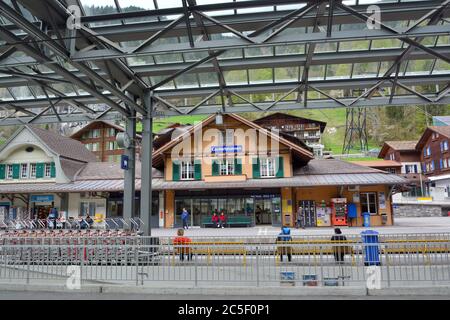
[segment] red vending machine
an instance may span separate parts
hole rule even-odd
[[[332,225],[335,226],[347,226],[347,216],[348,214],[347,209],[346,198],[332,198],[331,200],[332,216]]]

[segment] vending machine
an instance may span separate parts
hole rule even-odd
[[[347,199],[345,198],[333,198],[332,200],[331,198],[332,218],[332,224],[335,226],[347,226],[348,211],[347,210]]]

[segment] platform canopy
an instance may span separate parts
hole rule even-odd
[[[286,110],[306,108],[359,107],[390,105],[450,104],[450,19],[449,0],[316,0],[312,1],[286,0],[1,0],[0,8],[0,125],[12,125],[28,123],[75,122],[99,119],[107,120],[146,115],[157,116]],[[146,108],[144,97],[150,97],[152,108]]]

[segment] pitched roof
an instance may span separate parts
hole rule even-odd
[[[277,138],[280,144],[283,144],[289,147],[295,152],[303,158],[307,162],[313,158],[313,153],[307,149],[303,148],[292,142],[286,139],[281,136],[276,137],[274,133],[263,128],[253,122],[246,119],[236,114],[228,113],[223,116],[228,116],[252,128],[259,130],[259,132],[263,133],[271,137]],[[211,115],[200,123],[190,128],[185,132],[179,136],[155,151],[153,159],[153,165],[157,167],[163,160],[163,154],[182,141],[186,137],[187,137],[195,132],[195,130],[199,129],[213,122],[215,118],[215,115]]]
[[[416,147],[416,150],[421,150],[425,144],[432,132],[435,132],[450,139],[450,126],[430,126],[426,128],[426,129],[419,140]]]
[[[303,120],[307,122],[310,122],[319,123],[321,130],[321,132],[323,132],[325,128],[327,123],[322,121],[306,118],[280,112],[276,112],[262,117],[255,120],[253,121],[257,124],[260,125],[261,122],[279,118],[282,117],[289,118],[295,120]]]
[[[409,140],[411,141],[385,141],[379,153],[378,157],[380,158],[384,158],[389,148],[392,148],[393,150],[400,151],[415,151],[418,141],[414,140],[414,141]]]
[[[335,159],[313,159],[306,165],[295,170],[294,171],[294,175],[299,175],[308,174],[317,175],[340,174],[345,174],[378,173],[385,172],[380,170],[360,165],[353,163]]]
[[[403,165],[402,164],[396,161],[390,160],[372,160],[368,161],[349,161],[352,163],[357,164],[363,166],[375,168],[397,167],[401,167]]]
[[[124,170],[120,168],[120,163],[110,162],[90,162],[84,166],[82,170],[76,175],[75,179],[76,181],[85,180],[105,180],[124,179]],[[136,179],[140,179],[141,175],[141,162],[136,161]],[[163,176],[162,172],[154,168],[153,167],[152,174],[152,178],[162,178]]]
[[[25,126],[34,133],[47,147],[60,156],[66,158],[83,162],[96,162],[97,160],[96,156],[85,147],[85,145],[78,141],[64,136],[51,131],[42,129],[38,127],[31,125]]]

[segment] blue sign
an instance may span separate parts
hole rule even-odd
[[[31,202],[53,202],[54,200],[54,196],[52,195],[31,195],[30,203]]]
[[[129,166],[128,165],[129,161],[129,157],[126,155],[121,155],[121,169],[126,170],[128,170]]]
[[[235,145],[231,146],[211,146],[211,153],[233,153],[242,152],[242,145]]]

